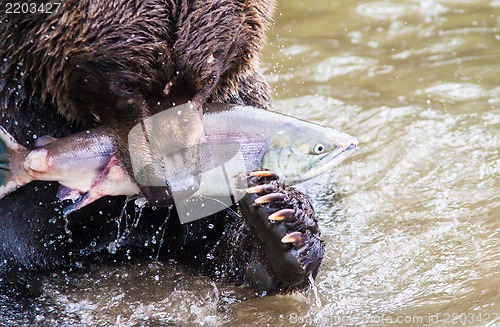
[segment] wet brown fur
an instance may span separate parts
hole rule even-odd
[[[209,1],[151,0],[122,1],[68,0],[53,14],[0,14],[0,47],[3,57],[16,64],[20,72],[25,89],[31,91],[31,96],[39,96],[45,103],[50,102],[67,119],[85,125],[101,124],[109,127],[116,133],[121,150],[126,150],[126,136],[130,128],[140,120],[177,104],[193,101],[201,103],[206,101],[229,102],[266,107],[270,106],[269,89],[258,69],[258,54],[265,40],[265,32],[270,24],[274,0],[213,0]]]
[[[32,148],[35,137],[47,134],[60,137],[97,125],[104,125],[114,132],[124,160],[128,157],[127,136],[129,129],[142,119],[170,107],[190,100],[199,103],[207,101],[242,104],[266,108],[271,105],[269,88],[258,68],[259,56],[274,7],[274,0],[67,0],[56,14],[5,14],[5,0],[0,1],[0,123],[24,145]],[[14,267],[14,282],[29,285],[20,278],[18,267],[31,271],[67,267],[90,242],[98,240],[95,253],[106,253],[108,245],[116,236],[114,219],[119,215],[124,200],[119,198],[105,198],[77,212],[68,219],[73,235],[68,237],[62,218],[50,223],[59,213],[60,202],[54,201],[58,186],[50,183],[31,183],[0,201],[0,258]],[[175,219],[168,220],[168,237],[163,245],[165,255],[193,264],[202,270],[218,272],[231,279],[243,281],[245,268],[252,262],[266,262],[260,245],[256,245],[241,217],[232,209],[182,227]],[[155,223],[162,227],[171,211],[161,210],[145,211],[135,236],[139,252]],[[311,249],[301,255],[300,264],[315,277],[323,254],[320,242],[311,237]],[[300,220],[289,226],[302,231],[314,218],[314,212],[298,206]],[[299,286],[287,286],[275,281],[271,293],[307,288],[307,280]],[[309,202],[294,190],[282,190],[300,202]],[[210,251],[217,255],[215,260],[204,259]],[[319,231],[310,229],[315,238]]]

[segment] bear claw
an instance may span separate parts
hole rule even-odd
[[[278,211],[277,211],[269,216],[268,219],[272,221],[280,221],[284,220],[287,221],[291,221],[294,219],[295,211],[296,210],[290,209],[282,209]]]
[[[264,170],[260,171],[254,171],[249,173],[250,176],[257,177],[269,177],[276,178],[277,176],[273,171],[267,170]]]
[[[281,240],[282,243],[293,243],[299,245],[303,243],[303,234],[300,232],[292,232],[292,233],[285,235]]]
[[[281,193],[273,193],[258,197],[254,202],[256,204],[264,204],[273,202],[282,201],[285,199],[285,195]]]
[[[247,192],[245,193],[252,193],[250,194],[257,193],[270,193],[274,191],[275,189],[272,185],[268,184],[263,184],[265,185],[259,185],[247,188],[245,191]]]

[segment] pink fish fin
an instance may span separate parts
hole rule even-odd
[[[57,198],[61,200],[71,200],[76,201],[80,196],[81,198],[82,194],[80,191],[61,185],[59,185],[58,193],[57,194]]]
[[[80,209],[89,204],[105,196],[117,196],[121,195],[134,196],[138,195],[139,191],[138,187],[131,181],[125,169],[121,166],[117,158],[112,156],[106,166],[102,169],[94,180],[90,188],[87,192],[83,193],[77,190],[62,186],[59,188],[58,197],[61,199],[72,199],[76,201],[63,209],[63,214],[68,215],[73,212]]]
[[[66,216],[84,207],[100,198],[102,196],[100,196],[91,190],[91,191],[88,192],[79,197],[73,204],[66,206],[63,210],[63,215]]]
[[[38,137],[35,141],[34,145],[36,146],[34,147],[42,147],[51,143],[52,143],[58,139],[51,136],[45,135],[44,136]]]
[[[78,210],[84,207],[105,196],[110,195],[123,195],[121,194],[111,194],[109,189],[107,188],[109,181],[110,163],[103,170],[98,177],[94,180],[92,185],[88,191],[84,193],[81,192],[76,189],[69,188],[61,185],[59,189],[58,196],[61,200],[69,199],[74,200],[74,203],[68,206],[63,209],[63,214],[66,216],[73,212]]]

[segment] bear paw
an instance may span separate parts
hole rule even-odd
[[[320,232],[313,208],[306,196],[295,189],[287,186],[278,181],[277,175],[271,171],[253,171],[246,176],[247,186],[246,193],[239,202],[242,216],[254,236],[259,240],[273,273],[286,289],[296,288],[301,289],[307,288],[309,276],[315,277],[321,264],[324,252],[324,244],[320,239]],[[258,269],[247,268],[247,278],[251,284],[257,285],[261,284],[268,285],[271,277],[265,274],[263,267],[259,265]]]

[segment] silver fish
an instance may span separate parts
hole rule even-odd
[[[74,134],[57,140],[46,136],[39,138],[34,145],[39,146],[32,150],[27,149],[18,143],[4,128],[0,126],[0,198],[33,181],[57,181],[61,186],[57,196],[62,200],[70,199],[79,201],[67,207],[65,212],[69,213],[95,201],[103,196],[134,195],[139,193],[139,189],[136,183],[131,179],[124,166],[118,158],[112,137],[104,128],[100,127]]]
[[[64,213],[68,214],[104,196],[110,195],[143,196],[153,201],[156,196],[144,191],[151,187],[168,188],[171,193],[184,189],[195,181],[192,194],[199,196],[215,196],[227,193],[228,183],[221,182],[220,167],[224,166],[224,172],[232,181],[230,187],[235,187],[237,174],[258,169],[268,169],[275,172],[285,183],[296,184],[312,178],[330,170],[354,152],[357,146],[357,139],[336,130],[271,111],[244,106],[212,104],[204,108],[202,141],[199,145],[201,165],[184,165],[188,167],[200,167],[194,171],[182,171],[183,149],[171,149],[168,140],[170,129],[158,122],[172,121],[172,113],[160,113],[143,121],[129,132],[129,150],[133,171],[129,173],[120,159],[111,133],[101,126],[56,140],[49,137],[43,137],[37,140],[35,149],[29,150],[18,144],[6,130],[0,127],[0,198],[34,180],[58,182],[61,186],[58,196],[61,200],[70,199],[77,201],[64,209]]]

